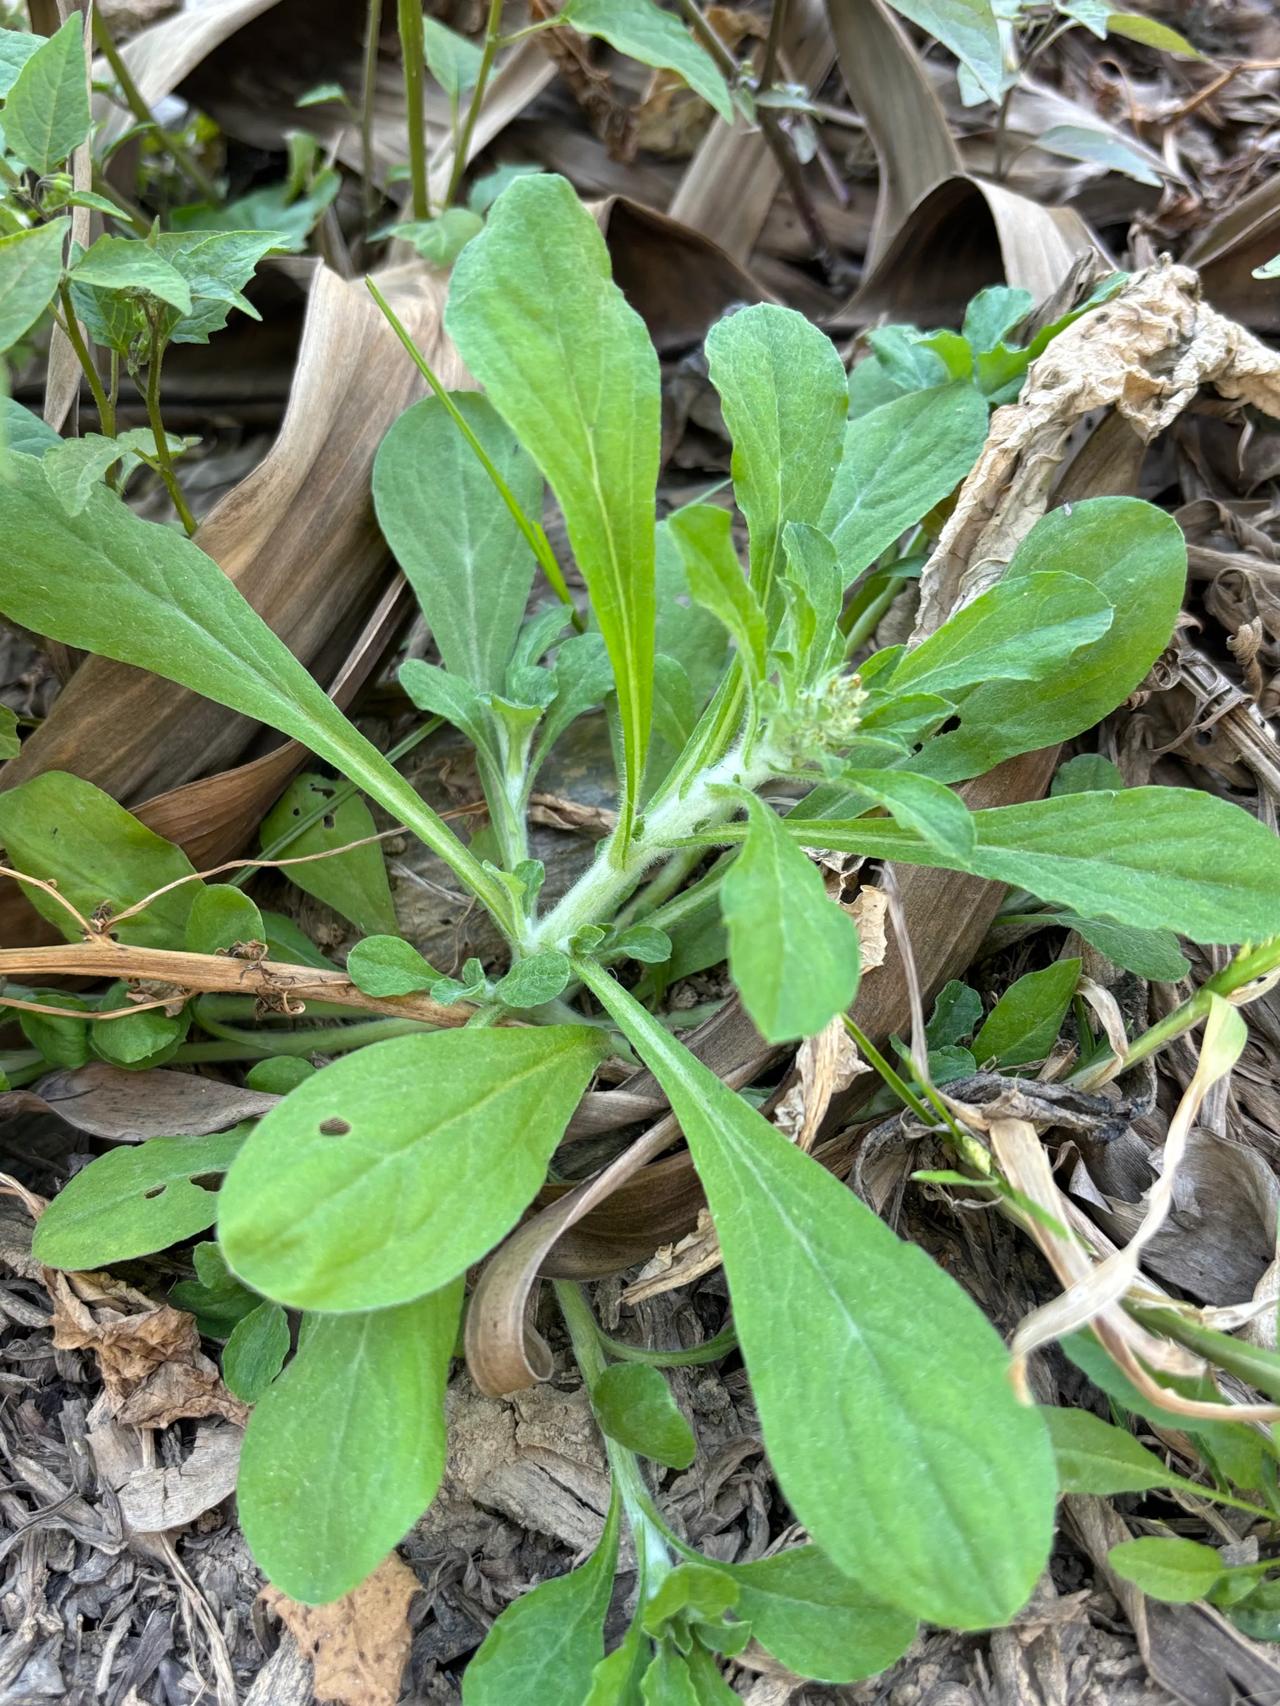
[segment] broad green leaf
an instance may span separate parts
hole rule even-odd
[[[298,887],[326,904],[368,934],[393,934],[398,927],[381,847],[368,839],[378,832],[366,803],[351,795],[303,829],[276,857],[308,861],[283,867],[283,874]],[[305,773],[292,783],[261,824],[260,839],[264,851],[290,833],[293,824],[336,795],[339,783],[319,775]],[[333,854],[323,858],[308,857],[320,853]],[[350,846],[356,841],[366,841],[364,846]]]
[[[1163,52],[1194,59],[1202,60],[1205,56],[1179,32],[1162,22],[1142,14],[1110,11],[1106,19],[1107,34],[1117,35]]]
[[[1083,939],[1118,965],[1154,981],[1178,981],[1189,973],[1190,963],[1180,949],[1176,935],[1169,930],[1137,930],[1095,919],[1082,918],[1075,913],[1057,915],[1053,922],[1075,930]]]
[[[1100,498],[1054,510],[1040,520],[1020,546],[1000,585],[1022,575],[1061,571],[1090,581],[1115,612],[1104,636],[1074,654],[1056,675],[1027,686],[1005,679],[979,682],[958,697],[959,729],[934,737],[910,765],[949,782],[982,774],[1007,757],[1049,746],[1095,725],[1141,682],[1167,643],[1181,605],[1186,576],[1186,546],[1176,521],[1155,507],[1129,498]]]
[[[174,343],[207,343],[210,335],[224,327],[232,307],[259,321],[262,316],[242,292],[262,258],[277,245],[275,231],[229,229],[215,232],[161,232],[156,239],[156,251],[182,276],[190,289],[192,307],[189,315],[167,315],[163,323],[166,336]]]
[[[670,1643],[664,1641],[654,1653],[641,1680],[641,1698],[644,1706],[702,1706],[697,1693],[684,1656]]]
[[[219,1242],[234,1272],[263,1294],[295,1307],[339,1312],[385,1307],[419,1297],[464,1272],[510,1230],[543,1181],[548,1161],[605,1046],[599,1034],[584,1026],[445,1031],[389,1039],[338,1060],[301,1084],[263,1118],[219,1194]]]
[[[45,38],[25,31],[5,28],[0,31],[0,98],[7,97],[17,76],[25,64],[43,45]]]
[[[927,693],[953,698],[961,690],[996,679],[1039,680],[1056,672],[1083,646],[1099,639],[1110,628],[1114,615],[1106,599],[1088,582],[1068,573],[1050,572],[1005,578],[962,608],[919,645],[910,650],[893,674],[893,691]]]
[[[567,533],[613,665],[622,725],[626,776],[619,834],[625,844],[643,775],[652,707],[654,640],[654,496],[660,449],[660,388],[657,358],[644,325],[611,279],[608,250],[595,222],[567,181],[557,175],[537,175],[513,181],[494,205],[484,231],[465,248],[454,271],[445,324],[463,359],[549,480],[564,514]]]
[[[1124,1580],[1131,1582],[1151,1597],[1170,1603],[1188,1603],[1204,1598],[1228,1566],[1212,1547],[1188,1539],[1145,1537],[1120,1543],[1111,1548],[1107,1560],[1111,1569]]]
[[[480,691],[503,692],[507,667],[523,620],[536,565],[531,549],[481,463],[439,400],[429,397],[401,414],[380,444],[374,463],[373,492],[380,527],[412,586],[446,669]],[[542,511],[542,480],[535,465],[485,397],[463,391],[452,399],[525,513],[537,521]]]
[[[290,1331],[286,1312],[277,1304],[265,1301],[237,1322],[229,1336],[222,1355],[222,1370],[224,1381],[233,1394],[246,1403],[255,1404],[279,1374],[290,1346]]]
[[[915,831],[933,847],[964,856],[977,844],[972,815],[962,799],[950,789],[928,777],[916,775],[908,771],[850,770],[840,772],[840,782],[857,794],[887,809],[894,818]]]
[[[752,1635],[772,1656],[796,1674],[818,1681],[837,1684],[854,1682],[884,1670],[909,1648],[917,1629],[914,1617],[872,1599],[859,1583],[841,1574],[816,1546],[806,1544],[750,1563],[725,1567],[740,1587],[736,1614],[750,1623]]]
[[[1083,913],[1143,929],[1168,929],[1205,943],[1258,941],[1280,933],[1280,844],[1273,832],[1236,806],[1193,789],[1146,787],[1111,793],[1076,794],[973,813],[978,845],[968,857],[949,856],[901,825],[869,819],[838,821],[783,819],[788,835],[801,845],[970,872],[1020,888]],[[717,842],[741,839],[740,828],[730,825],[706,839]]]
[[[651,1646],[637,1618],[629,1626],[621,1643],[596,1665],[592,1673],[590,1688],[583,1702],[583,1706],[643,1706],[640,1688],[642,1672],[647,1667]]]
[[[906,531],[942,502],[967,475],[983,447],[989,415],[984,401],[970,383],[954,383],[908,393],[850,421],[844,433],[842,457],[819,523],[835,547],[846,587]]]
[[[95,491],[82,512],[73,518],[57,510],[40,461],[11,453],[0,489],[0,527],[10,552],[0,582],[0,613],[51,639],[151,671],[296,738],[360,785],[444,859],[498,919],[510,917],[509,896],[378,750],[357,731],[207,555],[170,527],[142,520],[104,488]],[[77,564],[74,577],[65,572],[68,561]]]
[[[847,406],[847,380],[832,341],[801,314],[769,303],[747,308],[718,321],[706,338],[707,361],[733,443],[732,471],[736,501],[749,526],[750,585],[771,621],[781,606],[774,586],[784,567],[783,527],[787,521],[817,523],[832,487],[840,457]]]
[[[88,134],[91,122],[84,45],[84,17],[74,13],[26,59],[7,93],[2,117],[5,146],[33,171],[45,175],[64,162]]]
[[[265,941],[265,928],[259,908],[243,891],[228,884],[193,884],[194,895],[187,920],[184,946],[189,953],[216,954],[243,943]]]
[[[1004,63],[998,24],[991,0],[889,0],[894,10],[929,34],[937,37],[969,70],[984,93],[991,99],[999,99],[1003,86]]]
[[[40,416],[8,396],[0,396],[0,441],[6,451],[21,452],[33,457],[41,457],[49,449],[64,442],[60,436],[44,422]]]
[[[404,222],[391,227],[388,234],[411,245],[421,258],[435,268],[446,269],[452,266],[467,243],[483,229],[483,218],[468,208],[453,207],[428,220]]]
[[[154,436],[149,428],[134,428],[113,437],[91,432],[77,438],[61,440],[58,446],[47,451],[44,463],[46,476],[56,496],[68,513],[76,514],[84,508],[95,487],[118,462],[122,481],[145,460],[156,456]],[[166,443],[172,457],[176,457],[199,442],[198,438],[166,435]]]
[[[591,1389],[591,1403],[601,1430],[623,1446],[674,1469],[688,1469],[696,1455],[696,1443],[691,1427],[676,1403],[668,1381],[658,1369],[641,1363],[623,1363],[607,1366]]]
[[[494,985],[493,998],[509,1007],[521,1009],[538,1007],[558,996],[569,982],[571,967],[567,956],[559,950],[549,949],[531,955],[517,962],[507,974]]]
[[[708,504],[690,504],[676,511],[666,523],[680,550],[691,596],[695,603],[714,614],[734,639],[750,678],[757,683],[764,678],[768,635],[764,609],[744,573],[732,540],[732,518],[727,510]]]
[[[172,1016],[161,1007],[150,1007],[109,1019],[104,1018],[92,1023],[89,1035],[91,1048],[98,1057],[111,1064],[136,1070],[163,1064],[185,1038],[191,1019],[189,1006]],[[122,980],[111,984],[100,999],[101,1011],[117,1011],[130,1005],[130,986]]]
[[[427,65],[432,75],[448,96],[457,97],[475,86],[483,59],[482,49],[435,18],[428,16],[423,18],[424,44]]]
[[[186,316],[192,312],[191,289],[180,272],[145,242],[138,239],[105,235],[99,237],[72,269],[71,277],[78,283],[109,291],[135,291],[154,297]]]
[[[241,1456],[237,1492],[239,1521],[256,1559],[274,1585],[302,1603],[325,1603],[341,1597],[372,1572],[433,1499],[445,1464],[444,1389],[456,1335],[463,1288],[460,1280],[414,1302],[369,1313],[308,1317],[295,1359],[263,1395],[251,1414]]]
[[[1026,1601],[1049,1553],[1055,1492],[1051,1452],[1042,1420],[1013,1396],[1004,1344],[974,1304],[918,1247],[902,1243],[850,1190],[794,1146],[680,1044],[605,972],[581,962],[580,974],[658,1079],[685,1133],[721,1242],[738,1335],[772,1466],[794,1514],[840,1571],[869,1584],[878,1598],[915,1616],[956,1628],[978,1628],[1006,1620]]]
[[[740,1588],[731,1574],[708,1561],[700,1560],[680,1564],[663,1578],[643,1607],[642,1626],[652,1637],[661,1637],[676,1620],[716,1622],[739,1601]]]
[[[50,1065],[73,1069],[84,1065],[91,1056],[89,1037],[89,1021],[61,1015],[45,1016],[25,1011],[17,1011],[15,1015],[26,1040],[39,1051]],[[92,1004],[66,991],[26,991],[23,999],[57,1008],[92,1011]]]
[[[581,1701],[591,1688],[592,1674],[603,1657],[603,1627],[612,1594],[618,1552],[620,1506],[616,1497],[612,1501],[600,1543],[586,1563],[567,1574],[547,1580],[511,1603],[493,1625],[478,1652],[470,1659],[463,1674],[463,1706],[514,1706],[518,1702]]]
[[[44,225],[21,230],[0,238],[0,352],[9,350],[27,333],[45,311],[57,290],[61,275],[63,247],[70,221],[59,217]]]
[[[816,1034],[837,1014],[850,1008],[857,991],[860,972],[858,935],[853,920],[827,897],[820,873],[787,835],[775,813],[755,796],[747,796],[748,826],[743,850],[728,870],[721,887],[721,908],[728,928],[730,971],[751,1019],[767,1042],[779,1043]]]
[[[733,123],[734,111],[728,87],[714,61],[674,16],[650,0],[569,0],[560,9],[561,18],[581,33],[602,39],[618,52],[652,67],[674,71],[697,93],[728,123]]]
[[[1187,1485],[1184,1478],[1169,1470],[1156,1454],[1141,1444],[1132,1434],[1084,1410],[1044,1406],[1042,1410],[1052,1441],[1063,1493],[1107,1495]]]
[[[137,1145],[119,1145],[75,1174],[52,1201],[37,1225],[32,1247],[37,1259],[54,1268],[87,1271],[152,1253],[189,1238],[213,1225],[217,1214],[217,1192],[193,1181],[226,1172],[249,1133],[248,1124],[209,1136],[158,1137]]]
[[[1112,131],[1103,131],[1075,125],[1060,125],[1051,127],[1036,138],[1037,146],[1057,155],[1087,163],[1100,165],[1150,187],[1160,188],[1163,182],[1157,162],[1144,150]]]
[[[399,996],[428,990],[443,976],[410,944],[398,936],[374,935],[357,942],[348,953],[346,967],[348,975],[362,992],[376,996]]]
[[[194,867],[178,848],[153,833],[103,791],[70,773],[50,770],[0,794],[0,842],[7,851],[9,863],[26,874],[53,881],[86,919],[104,904],[116,913],[179,878],[194,876]],[[145,911],[119,923],[118,939],[133,946],[172,947],[180,944],[197,885],[188,882],[157,898]],[[32,905],[71,942],[82,935],[72,916],[41,890],[23,884],[23,892]],[[56,520],[49,518],[50,531],[56,530]]]
[[[994,1060],[999,1067],[1006,1068],[1046,1059],[1051,1051],[1079,980],[1082,961],[1073,958],[1061,960],[1021,977],[1002,994],[973,1041],[972,1052],[979,1062]]]

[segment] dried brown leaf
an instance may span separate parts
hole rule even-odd
[[[300,1604],[269,1585],[262,1591],[262,1602],[280,1617],[314,1667],[314,1696],[320,1702],[338,1702],[342,1706],[395,1706],[400,1696],[400,1683],[410,1650],[409,1603],[421,1587],[414,1573],[393,1553],[358,1587],[332,1604],[316,1606]]]
[[[0,1094],[0,1120],[13,1111],[52,1112],[75,1129],[118,1142],[141,1142],[151,1137],[206,1134],[227,1129],[240,1121],[263,1114],[280,1098],[188,1073],[160,1069],[134,1073],[98,1061],[80,1068],[57,1071],[44,1076],[31,1090]]]

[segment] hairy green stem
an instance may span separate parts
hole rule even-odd
[[[174,1059],[187,1062],[280,1055],[303,1056],[316,1052],[328,1055],[348,1052],[388,1038],[430,1031],[432,1027],[413,1020],[395,1018],[377,1019],[284,1034],[242,1031],[206,1016],[197,1021],[218,1042],[214,1044],[187,1044],[175,1052]],[[226,1053],[219,1045],[231,1045],[233,1052]]]
[[[105,436],[116,437],[115,412],[103,386],[76,315],[68,283],[64,277],[59,286],[59,297],[63,312],[63,327],[91,390],[98,413],[101,430]]]
[[[502,0],[490,0],[481,62],[458,142],[455,148],[449,182],[444,201],[445,208],[453,205],[467,167],[472,138],[497,53],[501,37]]]
[[[194,535],[198,526],[188,506],[175,473],[160,410],[160,383],[163,355],[163,346],[156,317],[149,312],[148,317],[151,328],[151,340],[145,392],[146,409],[155,444],[156,456],[162,479],[188,536]]]
[[[360,132],[362,191],[366,230],[376,211],[379,197],[374,178],[373,120],[383,0],[367,0],[361,87]]]
[[[424,74],[424,32],[421,0],[398,0],[398,27],[401,45],[408,139],[412,214],[416,221],[430,218],[425,123],[423,104]]]
[[[631,1345],[598,1332],[600,1344],[615,1360],[636,1362],[660,1368],[698,1366],[718,1360],[738,1348],[736,1330],[730,1325],[720,1330],[713,1338],[696,1347],[676,1350],[652,1350]]]

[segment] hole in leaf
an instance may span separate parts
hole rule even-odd
[[[330,813],[326,813],[322,820],[324,829],[333,830],[335,826],[335,819],[334,815]]]
[[[319,1127],[320,1134],[327,1136],[340,1136],[348,1134],[352,1129],[350,1123],[341,1118],[334,1117],[324,1120]]]
[[[1206,728],[1202,728],[1195,731],[1194,738],[1195,742],[1198,746],[1205,747],[1212,746],[1214,739],[1214,735],[1211,729]]]
[[[299,817],[301,815],[301,811],[299,807],[294,807],[291,814],[295,817]]]
[[[942,723],[937,731],[938,735],[943,735],[954,732],[960,728],[961,724],[960,716],[952,714]]]
[[[220,1189],[222,1174],[212,1173],[192,1177],[190,1183],[201,1189],[211,1192],[216,1192]]]
[[[148,1189],[144,1194],[145,1200],[153,1200],[163,1195],[167,1188],[167,1183],[162,1183]]]

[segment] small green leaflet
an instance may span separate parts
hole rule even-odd
[[[62,1015],[43,1016],[27,1011],[17,1011],[16,1016],[26,1040],[41,1053],[50,1065],[68,1068],[76,1068],[86,1063],[91,1054],[88,1022]],[[24,998],[37,1003],[67,1009],[90,1011],[93,1004],[65,991],[28,991]]]
[[[1112,131],[1103,131],[1076,125],[1051,126],[1036,138],[1036,146],[1066,158],[1103,166],[1149,187],[1160,188],[1163,182],[1158,160],[1137,144]]]
[[[444,210],[439,216],[428,220],[402,222],[391,227],[387,234],[410,244],[422,259],[437,269],[447,269],[453,265],[463,248],[483,227],[483,218],[469,209],[456,207]]]
[[[567,531],[613,665],[623,734],[625,775],[618,833],[620,845],[627,842],[642,780],[652,714],[655,602],[655,491],[660,449],[660,384],[657,358],[643,323],[611,279],[608,251],[596,223],[565,178],[542,174],[513,181],[494,203],[485,230],[468,244],[455,266],[445,321],[463,359],[548,478],[564,513]]]
[[[1126,786],[1125,779],[1115,764],[1098,753],[1081,753],[1061,765],[1055,773],[1049,790],[1052,795],[1078,792],[1120,790]]]
[[[1269,280],[1280,276],[1280,254],[1252,270],[1252,276],[1258,279]]]
[[[978,1064],[992,1060],[1002,1069],[1048,1058],[1080,978],[1081,960],[1073,958],[1058,961],[1047,967],[1024,975],[1005,991],[980,1029],[971,1047]]]
[[[970,71],[988,99],[999,99],[1003,85],[1004,62],[998,24],[991,0],[890,0],[893,9],[929,34],[937,37]]]
[[[728,870],[721,887],[721,907],[729,932],[729,957],[732,976],[751,1019],[767,1042],[778,1043],[817,1034],[835,1015],[850,1008],[858,988],[860,965],[858,934],[852,919],[827,897],[820,872],[789,838],[776,814],[754,795],[743,795],[749,815],[744,849]]]
[[[265,928],[259,908],[243,891],[228,884],[193,884],[194,896],[187,919],[184,946],[189,953],[217,954],[241,943],[265,941]]]
[[[1048,1438],[1040,1417],[1017,1402],[1007,1378],[1008,1360],[998,1335],[960,1288],[917,1247],[902,1243],[851,1191],[795,1147],[689,1052],[606,973],[584,961],[576,969],[659,1080],[684,1131],[720,1237],[739,1339],[774,1470],[793,1511],[836,1566],[856,1580],[873,1576],[875,1595],[915,1616],[957,1628],[979,1628],[1008,1619],[1025,1601],[1048,1557],[1056,1486]],[[778,1250],[788,1251],[786,1284],[779,1284]]]
[[[52,1201],[36,1226],[32,1253],[50,1267],[72,1270],[91,1270],[156,1252],[197,1234],[213,1224],[217,1214],[217,1193],[192,1181],[227,1171],[251,1129],[243,1124],[229,1131],[203,1136],[153,1138],[137,1146],[122,1145],[101,1156],[73,1176]]]
[[[284,873],[297,887],[325,903],[363,931],[372,934],[393,934],[398,927],[381,847],[368,839],[378,832],[368,807],[357,796],[350,796],[305,827],[275,856],[308,862],[284,866]],[[294,824],[334,797],[338,790],[337,782],[314,773],[297,777],[263,821],[260,833],[263,850],[288,836]],[[316,853],[332,853],[331,857],[311,858]],[[354,847],[349,844],[364,840],[366,845]]]
[[[286,1311],[277,1304],[264,1301],[237,1322],[227,1339],[222,1358],[222,1370],[225,1383],[234,1395],[247,1403],[256,1403],[279,1374],[290,1346],[290,1331]]]
[[[765,675],[768,634],[765,614],[756,593],[746,578],[732,541],[732,518],[727,510],[708,504],[689,504],[676,511],[667,522],[668,531],[679,547],[693,601],[716,616],[733,638],[752,682],[760,682]]]
[[[956,383],[908,393],[850,421],[844,430],[843,454],[819,523],[835,545],[844,585],[849,585],[897,539],[945,499],[969,472],[981,450],[989,423],[986,404],[971,384]]]
[[[433,17],[427,16],[422,19],[426,62],[432,75],[448,96],[454,98],[475,87],[483,57],[482,49]]]
[[[8,351],[27,333],[45,311],[57,290],[62,268],[63,245],[71,222],[63,216],[44,225],[18,231],[0,238],[0,352]]]
[[[901,825],[877,820],[782,820],[789,835],[797,844],[973,873],[1032,892],[1047,900],[1139,929],[1169,929],[1201,942],[1258,941],[1280,933],[1280,843],[1272,832],[1237,806],[1192,789],[1145,787],[1120,792],[1079,794],[974,812],[977,847],[966,857],[947,855]],[[741,840],[741,828],[731,825],[696,839],[711,844]]]
[[[399,417],[380,444],[374,463],[373,494],[380,526],[416,596],[446,669],[480,692],[503,692],[508,664],[523,620],[536,565],[532,551],[492,480],[442,404],[434,396],[414,405]],[[534,463],[484,396],[460,391],[451,398],[526,515],[536,521],[541,518],[544,485]]]
[[[518,961],[493,987],[493,998],[507,1006],[516,1009],[532,1009],[554,999],[563,991],[569,981],[571,968],[568,956],[559,950],[549,949],[528,956]]]
[[[316,1069],[306,1058],[290,1055],[275,1055],[255,1062],[246,1073],[246,1086],[253,1090],[279,1095],[285,1095],[305,1079],[313,1075]]]
[[[1110,1549],[1107,1560],[1111,1569],[1124,1580],[1131,1582],[1151,1597],[1170,1603],[1188,1603],[1205,1598],[1228,1567],[1214,1548],[1188,1539],[1146,1537],[1120,1543]]]
[[[687,1469],[695,1459],[696,1443],[692,1430],[673,1397],[669,1382],[656,1367],[634,1362],[611,1364],[601,1374],[590,1391],[592,1406],[601,1430],[624,1447],[672,1468]]]
[[[655,68],[675,71],[695,92],[701,95],[726,123],[733,123],[734,112],[728,86],[712,58],[676,19],[651,0],[568,0],[560,9],[560,19],[581,33],[601,38],[620,53]]]
[[[348,976],[362,992],[380,997],[405,995],[429,990],[442,976],[415,948],[398,936],[374,935],[357,942],[348,953],[346,965]]]
[[[1114,614],[1106,599],[1087,582],[1071,574],[1048,572],[1005,578],[958,611],[902,660],[891,679],[894,692],[927,693],[950,698],[960,690],[995,679],[1036,680],[1056,671],[1083,646],[1099,639],[1110,628]]]
[[[4,451],[17,451],[39,458],[48,450],[64,442],[39,416],[10,397],[0,394],[0,438]]]
[[[48,174],[65,161],[88,135],[91,121],[84,44],[85,19],[76,12],[26,60],[8,92],[3,111],[4,145],[26,165],[39,174]]]
[[[1086,942],[1117,964],[1153,981],[1177,981],[1188,974],[1191,965],[1178,946],[1178,937],[1170,930],[1136,930],[1101,920],[1083,918],[1073,912],[1056,915],[1051,921],[1076,931]]]
[[[190,1024],[190,1007],[172,1016],[159,1007],[141,1008],[136,1012],[125,1012],[112,1019],[104,1019],[90,1026],[89,1037],[92,1051],[108,1063],[135,1070],[163,1064],[185,1037]],[[124,981],[116,981],[99,999],[102,1012],[117,1011],[130,1005],[130,989]]]
[[[144,461],[155,461],[155,437],[149,428],[134,428],[121,433],[115,438],[95,433],[63,440],[45,453],[44,468],[48,482],[67,513],[76,514],[85,507],[95,487],[115,464],[120,463],[121,482]],[[171,456],[176,458],[199,442],[197,438],[166,435],[166,442]]]
[[[593,1671],[603,1658],[603,1626],[612,1595],[618,1553],[620,1506],[615,1492],[599,1544],[589,1560],[571,1573],[544,1581],[508,1606],[491,1628],[478,1653],[469,1661],[463,1674],[463,1706],[514,1706],[521,1702],[581,1701],[590,1689]]]
[[[508,1232],[543,1181],[548,1161],[591,1074],[608,1045],[588,1027],[557,1026],[507,1030],[471,1029],[389,1038],[338,1060],[298,1086],[263,1118],[225,1182],[219,1198],[219,1241],[230,1267],[255,1290],[294,1307],[338,1312],[385,1307],[421,1296],[460,1275]]]
[[[815,1545],[805,1545],[745,1564],[725,1567],[740,1589],[735,1613],[750,1623],[752,1636],[790,1671],[813,1680],[836,1684],[851,1683],[886,1669],[910,1646],[917,1630],[914,1617],[876,1601],[856,1582],[841,1574]]]
[[[784,565],[783,528],[786,522],[817,522],[831,490],[841,452],[847,408],[847,383],[839,356],[830,339],[796,311],[762,303],[721,319],[708,334],[705,347],[711,379],[721,398],[725,420],[733,440],[732,471],[736,501],[748,524],[750,540],[750,586],[772,622],[780,607],[774,584]]]
[[[977,992],[969,986],[957,980],[951,980],[943,987],[936,999],[931,1016],[925,1027],[926,1042],[931,1050],[958,1044],[971,1036],[982,1017],[982,1001]]]
[[[54,505],[40,460],[11,453],[0,489],[0,523],[11,551],[0,590],[0,614],[71,646],[145,668],[291,735],[334,764],[440,855],[498,919],[511,916],[511,898],[377,749],[356,730],[212,560],[189,540],[164,525],[143,521],[104,488],[96,489],[81,514],[69,517]],[[78,564],[75,578],[65,576],[67,561]]]
[[[1007,757],[1046,747],[1095,725],[1140,683],[1169,639],[1181,604],[1187,573],[1185,540],[1173,518],[1149,504],[1127,498],[1100,498],[1057,509],[1042,517],[1017,550],[1000,586],[1021,575],[1064,572],[1090,582],[1113,609],[1111,625],[1101,637],[1078,651],[1056,673],[1029,686],[1003,678],[977,683],[958,697],[959,729],[934,737],[909,766],[950,782],[982,774]]]
[[[256,1560],[273,1583],[302,1603],[325,1603],[341,1597],[372,1572],[433,1499],[445,1464],[444,1389],[456,1335],[463,1288],[460,1280],[410,1304],[369,1313],[307,1317],[294,1360],[264,1393],[251,1414],[241,1456],[237,1493],[240,1522]]]
[[[177,879],[194,876],[194,868],[181,850],[154,834],[102,790],[69,773],[50,770],[0,794],[0,842],[7,850],[9,863],[26,874],[56,881],[59,890],[87,918],[104,902],[116,913]],[[129,945],[171,947],[181,940],[197,885],[190,881],[162,895],[142,912],[118,925],[119,939]],[[70,914],[49,896],[28,884],[22,890],[31,904],[71,942],[82,934]]]
[[[1097,1494],[1101,1496],[1171,1487],[1193,1489],[1201,1496],[1208,1496],[1209,1490],[1195,1485],[1167,1468],[1157,1455],[1141,1444],[1132,1434],[1084,1410],[1046,1406],[1041,1409],[1049,1428],[1063,1493]]]
[[[178,1282],[168,1294],[172,1304],[193,1314],[203,1335],[224,1339],[239,1321],[254,1310],[261,1301],[230,1274],[216,1244],[208,1241],[193,1246],[192,1253],[195,1278]]]
[[[1106,19],[1107,33],[1131,40],[1160,51],[1194,59],[1202,60],[1205,56],[1177,31],[1160,21],[1139,13],[1109,12]]]

